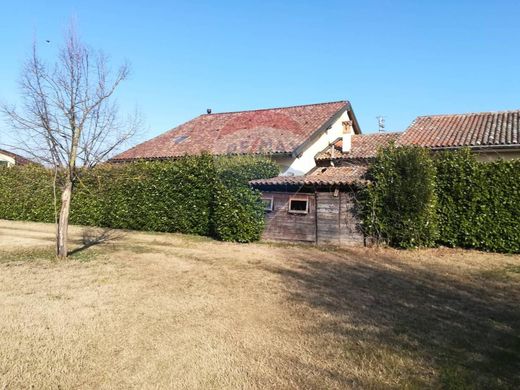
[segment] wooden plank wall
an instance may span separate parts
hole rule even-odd
[[[263,234],[263,239],[274,240],[282,240],[298,242],[316,242],[316,223],[315,200],[315,195],[312,193],[303,194],[298,192],[297,196],[307,197],[309,201],[309,210],[308,214],[292,214],[288,213],[289,202],[289,198],[296,194],[292,193],[263,192],[264,195],[273,197],[273,211],[266,213],[266,227]]]
[[[341,197],[339,196],[334,197],[334,193],[324,192],[316,192],[317,200],[317,244],[326,244],[330,243],[336,245],[340,243],[340,221],[341,217],[340,208],[340,203]]]
[[[323,244],[346,245],[356,245],[363,244],[363,236],[360,226],[360,221],[355,202],[355,195],[351,192],[339,192],[335,197],[333,192],[317,192],[317,244]]]
[[[351,192],[341,192],[340,195],[341,199],[340,216],[340,226],[339,245],[363,245],[364,241],[364,237],[361,228],[361,218],[359,214],[359,209],[356,205],[355,193]]]
[[[299,242],[309,242],[321,244],[344,245],[363,245],[363,237],[360,227],[360,221],[355,204],[354,194],[350,192],[339,192],[335,197],[333,192],[301,193],[264,192],[264,196],[273,197],[273,211],[266,213],[266,227],[263,234],[263,239]],[[288,213],[289,201],[290,197],[295,195],[308,197],[309,203],[309,213],[304,215]]]

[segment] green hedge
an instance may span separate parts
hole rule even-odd
[[[256,178],[271,177],[278,173],[278,167],[270,160],[255,158],[217,158],[207,155],[182,158],[174,161],[150,162],[141,162],[113,165],[107,164],[79,172],[71,207],[70,221],[75,224],[126,229],[185,233],[212,236],[224,240],[246,242],[258,239],[263,228],[264,219],[259,194],[249,188],[248,181]],[[29,220],[51,222],[55,219],[52,198],[52,173],[37,167],[14,167],[0,170],[0,219]]]
[[[36,165],[29,165],[25,166],[17,166],[8,168],[4,166],[0,167],[0,218],[12,220],[25,220],[39,222],[53,222],[55,213],[53,199],[53,172]]]
[[[249,187],[249,180],[274,177],[280,172],[277,165],[270,161],[249,156],[241,156],[239,157],[222,157],[216,160],[217,174],[220,180],[216,183],[212,215],[213,225],[212,235],[221,240],[228,241],[248,242],[260,239],[264,226],[264,207],[261,201],[260,192]]]
[[[382,151],[369,170],[369,177],[372,183],[364,190],[364,226],[368,235],[387,242],[392,246],[404,248],[423,246],[430,246],[434,244],[438,234],[436,216],[435,168],[426,150],[415,147],[398,147],[392,146]]]
[[[501,252],[520,252],[520,160],[487,162],[478,162],[469,150],[461,150],[456,152],[445,152],[434,155],[434,161],[437,169],[438,209],[440,236],[439,243],[447,246],[471,248]]]
[[[367,187],[362,204],[365,230],[367,234],[384,240],[393,246],[402,247],[443,245],[454,247],[472,248],[490,251],[520,253],[520,160],[487,162],[478,162],[469,149],[455,151],[430,153],[419,148],[391,147],[380,151],[376,160],[369,170],[373,183]]]

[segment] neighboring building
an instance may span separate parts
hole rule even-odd
[[[110,162],[124,162],[138,160],[169,159],[206,152],[216,155],[262,155],[270,157],[279,164],[282,175],[304,175],[316,167],[315,155],[341,136],[346,131],[356,134],[362,134],[351,105],[348,101],[335,102],[258,110],[223,113],[208,113],[195,118],[161,135],[134,147],[112,158]]]
[[[0,150],[0,166],[26,165],[31,163],[31,161],[23,157],[11,152],[1,149]]]
[[[506,160],[520,157],[520,110],[514,111],[490,112],[423,116],[417,117],[399,139],[399,144],[420,146],[435,150],[447,150],[468,147],[473,151],[479,160],[484,161],[496,160],[500,158]]]

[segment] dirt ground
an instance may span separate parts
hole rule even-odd
[[[518,388],[520,384],[520,256],[447,249],[407,251],[361,248],[317,248],[312,246],[271,244],[230,244],[192,236],[72,228],[73,254],[68,261],[56,262],[52,254],[54,227],[46,224],[0,221],[0,389],[35,388],[158,388],[199,389],[274,388]]]

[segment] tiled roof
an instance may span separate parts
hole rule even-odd
[[[318,168],[312,172],[304,176],[280,176],[268,179],[260,179],[251,181],[250,183],[253,187],[268,186],[276,186],[291,185],[295,186],[314,185],[322,186],[341,185],[346,185],[361,184],[366,182],[365,177],[367,170],[367,166],[357,165],[350,165],[352,166],[328,167]]]
[[[148,141],[138,145],[114,157],[112,161],[122,161],[136,159],[156,159],[176,157],[207,152],[220,155],[225,154],[267,154],[292,153],[315,133],[321,131],[325,131],[329,124],[347,109],[352,117],[356,132],[360,132],[349,102],[345,101],[279,108],[237,112],[205,114],[200,116]]]
[[[376,157],[379,148],[388,146],[391,142],[395,142],[400,137],[402,133],[376,133],[374,134],[356,134],[352,135],[351,150],[350,152],[342,153],[342,146],[343,144],[341,139],[337,140],[334,144],[328,147],[323,151],[314,156],[316,160],[345,159],[367,159]]]
[[[491,112],[445,115],[420,116],[416,118],[399,140],[400,145],[414,145],[433,148],[473,147],[477,148],[486,147],[520,147],[520,110],[515,111]]]
[[[15,160],[15,165],[23,165],[32,164],[33,162],[26,158],[14,153],[1,149],[0,150],[0,154],[3,154],[12,158]]]

